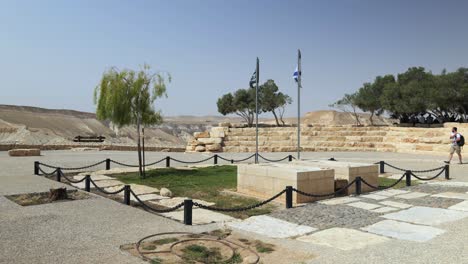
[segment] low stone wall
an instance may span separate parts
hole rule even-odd
[[[446,155],[450,147],[450,136],[451,127],[455,126],[459,128],[460,133],[468,135],[468,124],[450,123],[445,123],[443,127],[435,128],[407,127],[362,127],[340,126],[305,126],[301,128],[301,151],[371,151]],[[196,140],[190,141],[185,151],[192,152],[255,152],[255,128],[234,128],[224,123],[223,127],[214,127],[209,131],[194,134]],[[297,150],[297,127],[260,127],[259,132],[259,152],[293,152]]]
[[[26,156],[40,156],[41,154],[41,153],[40,149],[13,149],[8,151],[9,156],[19,157]]]

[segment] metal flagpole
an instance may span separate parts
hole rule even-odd
[[[257,56],[256,69],[256,103],[255,101],[256,109],[256,147],[255,162],[257,165],[258,161],[258,95],[259,77],[259,60]]]
[[[298,91],[298,113],[297,132],[297,138],[298,136],[297,145],[297,159],[300,160],[300,138],[301,134],[300,121],[300,115],[301,117],[300,108],[300,98],[301,78],[301,53],[299,48],[298,51],[298,75],[297,79]]]

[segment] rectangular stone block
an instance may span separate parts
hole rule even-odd
[[[237,191],[243,193],[264,199],[269,198],[285,189],[286,186],[291,186],[303,192],[317,194],[325,194],[334,192],[334,183],[333,170],[328,170],[310,166],[303,166],[295,164],[278,164],[269,163],[265,164],[244,164],[238,165],[237,186]],[[319,200],[316,198],[306,196],[293,192],[293,203],[301,203]],[[277,200],[284,203],[285,199],[284,195]]]

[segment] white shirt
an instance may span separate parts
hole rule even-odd
[[[458,145],[457,143],[460,138],[460,134],[458,133],[454,134],[456,133],[452,133],[451,136],[453,137],[452,139],[452,143],[454,146],[458,146]]]

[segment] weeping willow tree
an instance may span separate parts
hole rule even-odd
[[[144,176],[142,164],[141,137],[141,131],[144,126],[160,124],[163,120],[160,111],[156,111],[154,107],[154,103],[156,99],[167,95],[166,92],[166,81],[171,82],[171,77],[169,74],[153,73],[148,65],[144,65],[139,71],[129,70],[119,70],[114,67],[104,73],[99,85],[95,88],[94,95],[94,102],[97,106],[96,111],[97,118],[100,120],[108,120],[120,128],[123,126],[136,126],[137,130],[137,146],[140,177]]]

